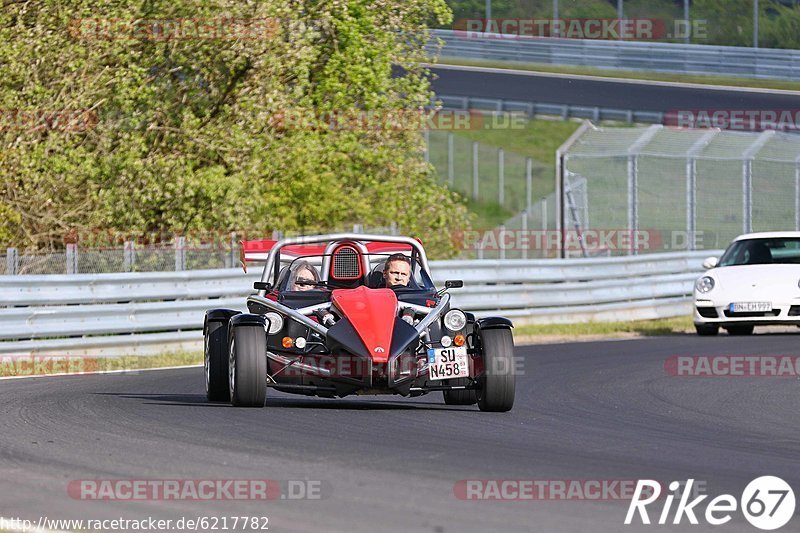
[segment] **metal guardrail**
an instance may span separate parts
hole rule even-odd
[[[448,30],[433,30],[433,35],[445,42],[440,56],[464,59],[477,59],[560,65],[581,66],[622,70],[634,70],[692,74],[716,74],[739,77],[791,80],[800,80],[800,51],[792,50],[689,44],[606,40],[541,38],[495,34],[479,34]]]
[[[496,112],[513,113],[524,113],[529,119],[537,115],[557,116],[564,120],[571,118],[589,119],[595,122],[604,121],[617,121],[630,123],[653,124],[662,124],[664,120],[664,113],[658,112],[628,110],[611,108],[582,106],[563,104],[542,103],[490,98],[463,96],[456,96],[437,94],[435,99],[441,101],[443,107],[449,109],[467,110],[467,109]]]
[[[184,272],[11,276],[0,276],[0,354],[23,354],[36,353],[80,355],[87,354],[122,355],[159,352],[182,347],[201,348],[203,315],[206,308],[221,307],[245,310],[245,296],[252,292],[252,282],[260,277],[258,273],[244,274],[236,269]],[[693,281],[702,271],[702,260],[721,251],[702,251],[608,258],[579,259],[440,261],[430,262],[437,286],[447,279],[464,279],[465,288],[452,290],[454,305],[482,316],[499,314],[515,318],[515,322],[544,323],[644,319],[688,314]]]

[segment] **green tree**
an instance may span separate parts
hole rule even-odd
[[[449,232],[469,223],[466,210],[457,197],[436,184],[430,167],[422,159],[422,133],[415,129],[330,129],[318,121],[306,128],[281,127],[274,117],[299,108],[314,116],[351,109],[377,113],[418,108],[431,100],[424,45],[429,22],[449,23],[450,12],[443,0],[275,0],[253,4],[226,0],[152,0],[145,3],[32,0],[0,7],[0,109],[29,111],[90,110],[85,127],[24,127],[12,120],[0,128],[2,198],[1,242],[42,247],[58,246],[67,231],[93,229],[132,232],[173,232],[246,230],[252,235],[268,234],[272,229],[322,231],[347,224],[386,225],[397,220],[403,231],[424,238],[440,256],[453,252]],[[83,18],[126,21],[196,19],[231,26],[230,19],[252,22],[246,38],[203,39],[189,28],[185,38],[169,38],[111,28],[95,33],[96,24]]]

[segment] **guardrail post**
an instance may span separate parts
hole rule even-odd
[[[77,266],[77,244],[72,243],[66,245],[66,274],[76,274],[78,269]]]
[[[504,151],[501,147],[498,150],[498,172],[499,184],[498,203],[502,208],[504,205],[504,181],[505,183],[504,174]]]
[[[186,266],[186,238],[183,236],[179,236],[175,238],[175,271],[184,271]]]
[[[479,182],[478,159],[478,152],[479,144],[477,141],[473,141],[472,146],[472,176],[473,180],[472,195],[474,201],[478,201],[479,187]]]
[[[132,272],[135,261],[134,241],[125,241],[123,251],[123,272]]]
[[[19,271],[19,257],[17,248],[7,248],[6,267],[6,275],[17,275]]]

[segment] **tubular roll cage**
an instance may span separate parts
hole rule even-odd
[[[271,275],[275,275],[276,265],[279,265],[280,251],[284,246],[292,245],[313,244],[328,242],[323,259],[322,270],[323,279],[327,279],[331,254],[343,242],[357,247],[361,253],[364,264],[364,272],[369,272],[368,256],[370,253],[362,241],[393,243],[408,245],[417,253],[421,267],[429,273],[429,267],[426,254],[420,242],[409,237],[362,234],[354,233],[340,233],[324,235],[280,239],[270,250],[262,273],[261,282],[267,282]],[[293,319],[327,338],[328,328],[308,318],[304,313],[313,310],[311,307],[297,310],[283,305],[266,297],[266,290],[260,289],[257,294],[249,296],[248,300],[259,304]],[[415,327],[419,335],[423,334],[433,321],[437,319],[448,306],[450,298],[450,294],[444,294],[435,308],[419,308],[428,314]],[[322,308],[331,306],[329,303],[321,306],[313,306]]]
[[[410,237],[352,233],[339,233],[333,234],[288,238],[278,241],[270,250],[262,273],[261,282],[268,282],[271,276],[277,277],[277,268],[279,264],[280,252],[283,247],[290,245],[315,244],[329,242],[324,252],[321,273],[322,279],[326,281],[329,270],[332,252],[343,243],[352,244],[360,251],[362,257],[364,272],[370,272],[368,257],[370,253],[365,245],[364,241],[402,244],[411,246],[417,255],[421,266],[426,272],[430,272],[427,256],[420,242]],[[258,295],[264,297],[266,290],[259,290]]]

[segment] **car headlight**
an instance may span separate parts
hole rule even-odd
[[[447,329],[454,332],[458,331],[464,328],[467,321],[466,316],[461,310],[454,309],[446,313],[444,319],[444,324]]]
[[[269,321],[269,325],[268,334],[273,335],[280,331],[283,327],[284,321],[281,315],[275,312],[269,312],[264,315]]]
[[[696,289],[701,293],[707,293],[711,291],[715,286],[715,282],[713,278],[708,276],[705,276],[699,279],[698,279],[695,285]]]

